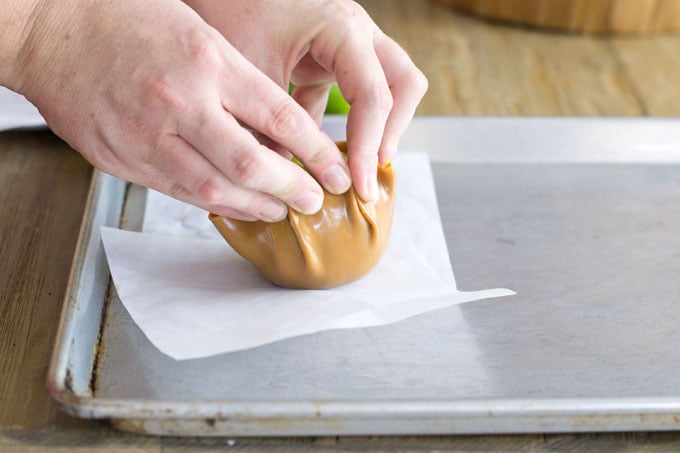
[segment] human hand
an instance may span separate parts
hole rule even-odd
[[[280,86],[286,88],[290,80],[296,85],[292,97],[308,111],[313,118],[320,123],[331,84],[336,81],[351,106],[348,118],[347,134],[349,163],[354,184],[360,196],[366,200],[377,199],[376,172],[378,161],[382,163],[393,159],[401,136],[410,122],[417,106],[427,89],[427,80],[401,48],[381,31],[362,8],[352,0],[307,0],[303,2],[292,0],[234,0],[219,2],[212,0],[184,0],[209,23],[222,33],[232,45]]]
[[[81,0],[65,0],[57,2],[38,2],[31,30],[6,80],[0,82],[23,94],[37,106],[52,129],[97,167],[116,176],[150,187],[218,214],[239,219],[281,220],[286,214],[286,203],[305,214],[318,211],[324,194],[316,181],[301,168],[258,142],[242,123],[266,135],[294,153],[327,189],[336,193],[344,192],[350,185],[347,165],[334,143],[320,130],[314,120],[275,83],[246,59],[216,31],[187,6],[179,1],[149,2],[104,2]]]

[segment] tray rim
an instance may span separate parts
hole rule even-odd
[[[72,331],[75,324],[74,313],[77,309],[77,300],[83,268],[78,264],[86,259],[92,239],[94,228],[94,215],[99,203],[103,188],[106,179],[115,178],[95,168],[91,180],[77,240],[61,310],[54,344],[46,376],[46,389],[53,399],[65,408],[77,404],[82,404],[97,400],[91,395],[79,395],[69,384],[69,365],[68,361],[71,345],[66,333]]]

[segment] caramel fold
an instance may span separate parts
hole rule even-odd
[[[236,252],[251,263],[268,280],[283,287],[306,289],[325,289],[352,282],[366,275],[379,261],[383,254],[390,236],[394,209],[395,187],[395,172],[389,163],[377,170],[379,193],[379,200],[373,203],[363,202],[352,187],[345,194],[337,195],[324,191],[324,201],[321,210],[315,214],[305,215],[289,209],[287,218],[278,222],[270,223],[262,221],[250,222],[232,219],[210,213],[209,217],[221,234]],[[338,147],[346,153],[346,142],[338,142]]]

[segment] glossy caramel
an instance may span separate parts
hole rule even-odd
[[[340,196],[325,191],[323,206],[317,214],[305,215],[290,209],[287,218],[275,223],[242,221],[211,214],[209,218],[236,252],[252,263],[263,276],[272,282],[283,287],[309,289],[324,289],[352,282],[367,274],[379,261],[386,247],[390,235],[394,209],[395,187],[395,172],[390,163],[378,169],[379,200],[374,203],[365,203],[352,188]],[[338,142],[339,149],[346,151],[346,143]]]

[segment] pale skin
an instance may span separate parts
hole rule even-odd
[[[0,0],[0,84],[23,94],[38,107],[52,129],[95,166],[111,174],[154,189],[218,214],[238,219],[276,221],[286,217],[288,206],[305,214],[319,211],[323,198],[322,186],[332,193],[343,193],[353,183],[360,196],[369,202],[377,198],[376,165],[393,159],[399,142],[428,86],[425,78],[400,47],[381,32],[364,10],[350,0],[222,0],[173,0],[133,2],[102,0]],[[348,120],[348,163],[319,126],[329,86],[336,81],[352,107]],[[304,163],[311,175],[290,161],[291,153]],[[297,86],[291,98],[286,91],[290,80]]]

